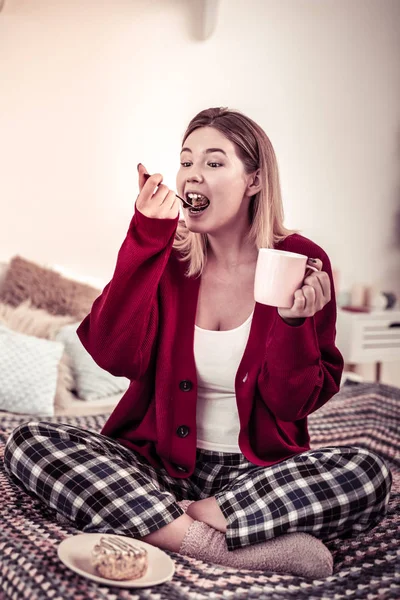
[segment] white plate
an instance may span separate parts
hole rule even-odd
[[[124,536],[98,533],[83,533],[65,539],[58,545],[58,557],[67,567],[79,574],[101,584],[109,585],[117,587],[134,588],[140,588],[158,585],[171,579],[175,570],[175,565],[172,559],[163,551],[145,542]],[[105,578],[98,575],[91,562],[91,553],[95,544],[98,543],[101,537],[118,537],[126,541],[131,540],[136,545],[145,548],[148,553],[148,569],[144,576],[137,579],[118,581]]]

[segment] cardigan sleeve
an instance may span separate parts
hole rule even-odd
[[[83,345],[99,366],[116,376],[123,376],[132,380],[140,378],[145,372],[150,361],[158,330],[158,313],[157,294],[159,282],[170,256],[176,230],[178,219],[163,219],[149,218],[136,209],[126,237],[119,251],[116,265],[113,276],[93,305],[90,314],[85,318],[77,329],[77,333]]]
[[[343,357],[335,345],[336,325],[336,304],[333,279],[329,257],[324,253],[319,255],[323,263],[323,267],[330,277],[332,290],[331,299],[324,307],[312,317],[306,318],[301,326],[290,326],[276,313],[276,321],[267,344],[265,355],[258,381],[258,387],[265,404],[279,420],[293,422],[306,417],[325,403],[339,391],[341,375],[343,368]]]

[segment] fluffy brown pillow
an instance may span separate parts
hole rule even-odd
[[[69,315],[74,316],[76,321],[81,320],[88,314],[95,299],[100,295],[100,291],[90,286],[64,277],[52,269],[42,267],[19,256],[15,256],[11,261],[0,290],[0,301],[15,307],[28,299],[34,307],[43,309],[53,315]]]
[[[46,311],[34,308],[27,301],[16,307],[0,303],[0,321],[10,329],[28,335],[50,340],[55,340],[56,335],[63,326],[72,323],[75,319],[70,316],[54,316],[47,313]],[[72,372],[70,357],[64,352],[59,363],[58,370],[57,386],[54,403],[56,409],[64,409],[68,407],[72,400],[76,398],[72,392],[75,388],[75,384]]]

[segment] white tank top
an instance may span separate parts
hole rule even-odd
[[[205,330],[195,325],[194,352],[198,383],[198,390],[196,416],[197,422],[197,447],[202,449],[234,453],[241,453],[238,443],[238,438],[240,427],[236,401],[235,386],[235,379],[248,339],[252,321],[253,312],[244,323],[235,329],[224,331]]]

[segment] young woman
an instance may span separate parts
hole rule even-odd
[[[176,189],[184,204],[184,220],[179,220],[181,201],[163,182],[161,173],[149,177],[143,164],[138,166],[140,190],[133,219],[119,253],[114,275],[78,329],[80,340],[99,365],[112,374],[129,378],[131,385],[99,434],[70,426],[39,422],[26,423],[14,431],[7,444],[4,461],[10,477],[84,531],[117,533],[139,538],[159,547],[220,564],[320,577],[332,573],[332,557],[322,541],[369,530],[386,512],[392,477],[383,460],[369,451],[351,446],[310,449],[306,418],[338,392],[343,363],[335,342],[336,309],[330,261],[323,250],[305,237],[284,228],[277,162],[271,142],[259,125],[237,111],[215,108],[202,111],[191,121],[184,136]],[[255,304],[253,290],[258,248],[274,247],[307,255],[319,271],[307,273],[290,309]]]

